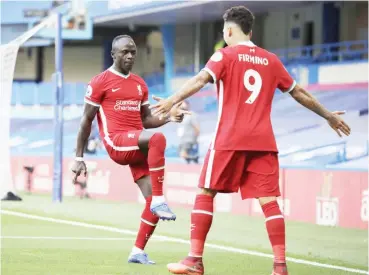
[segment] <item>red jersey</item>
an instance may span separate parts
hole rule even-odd
[[[217,150],[239,150],[262,151],[271,151],[278,152],[270,118],[272,102],[276,88],[278,88],[283,92],[290,92],[295,87],[296,83],[287,71],[277,56],[261,48],[254,45],[250,40],[231,47],[227,47],[215,52],[206,65],[205,69],[211,76],[216,84],[219,104],[218,115],[218,120],[213,141],[210,148]]]
[[[111,138],[114,134],[131,130],[141,130],[143,127],[141,116],[141,105],[149,104],[148,97],[148,89],[144,80],[140,77],[131,73],[127,75],[122,74],[111,68],[99,74],[92,79],[88,85],[87,91],[85,97],[85,102],[95,106],[100,107],[97,114],[100,136],[107,144],[114,148],[115,146]]]

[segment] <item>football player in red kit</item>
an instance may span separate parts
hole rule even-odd
[[[224,39],[228,46],[214,53],[204,69],[186,83],[176,94],[151,106],[154,115],[165,115],[169,113],[173,106],[197,92],[209,82],[216,84],[219,104],[218,119],[214,137],[204,162],[199,181],[200,193],[196,198],[194,208],[191,215],[191,246],[189,256],[180,262],[167,265],[169,271],[175,274],[185,274],[200,275],[204,274],[204,268],[202,260],[205,240],[211,226],[213,217],[213,201],[217,192],[225,193],[240,192],[243,199],[252,198],[258,198],[265,217],[266,227],[274,255],[273,275],[288,275],[285,252],[285,221],[277,202],[277,198],[280,194],[278,180],[279,174],[278,152],[270,118],[272,102],[276,88],[291,96],[302,105],[326,119],[330,126],[341,136],[341,134],[350,135],[350,127],[339,117],[345,112],[330,112],[324,107],[309,93],[296,83],[287,71],[277,56],[255,45],[251,40],[252,28],[254,20],[253,14],[246,7],[240,6],[231,8],[224,13]]]
[[[90,82],[85,97],[85,105],[77,140],[76,158],[72,170],[75,174],[74,182],[82,172],[86,174],[86,166],[83,159],[83,154],[85,146],[91,131],[91,125],[96,115],[98,120],[100,136],[111,159],[121,165],[129,165],[134,180],[137,184],[146,200],[146,206],[141,217],[141,223],[136,242],[128,261],[133,263],[152,264],[144,250],[146,243],[154,231],[159,219],[168,220],[175,220],[176,216],[169,208],[163,195],[163,186],[165,161],[164,154],[166,146],[166,139],[162,133],[145,131],[144,128],[157,128],[171,121],[182,122],[184,114],[189,112],[180,109],[180,103],[175,106],[167,117],[159,119],[151,115],[148,98],[148,89],[144,79],[130,72],[134,63],[137,51],[136,45],[131,37],[122,35],[115,38],[112,43],[112,56],[114,63],[110,68],[94,77]]]

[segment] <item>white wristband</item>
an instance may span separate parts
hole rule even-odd
[[[83,157],[75,157],[75,161],[84,161]]]

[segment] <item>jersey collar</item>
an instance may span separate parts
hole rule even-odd
[[[238,45],[242,45],[250,47],[255,47],[256,45],[250,40],[248,41],[239,42]]]
[[[111,66],[108,70],[114,74],[122,77],[126,79],[130,76],[130,73],[129,73],[126,75],[121,73],[117,71],[112,67]]]

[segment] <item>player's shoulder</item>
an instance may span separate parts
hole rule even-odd
[[[251,43],[248,44],[248,43],[245,44],[241,43],[237,45],[233,46],[229,46],[222,49],[222,53],[228,57],[237,57],[239,53],[244,53],[246,48],[241,46],[248,46],[247,48],[250,53],[253,53],[258,52],[258,55],[262,55],[267,57],[270,56],[274,55],[274,54],[261,47],[258,46],[251,42]]]
[[[274,61],[279,60],[279,58],[276,54],[265,49],[260,47],[258,47],[259,51],[263,53],[262,54],[269,58],[270,60]]]
[[[146,83],[144,79],[140,76],[136,74],[132,73],[130,73],[131,77],[131,79],[139,84],[144,85],[146,85]]]
[[[261,47],[256,47],[256,49],[257,55],[263,58],[266,58],[268,61],[270,65],[274,66],[279,63],[280,59],[279,58],[275,53],[268,51],[268,50]]]
[[[218,50],[225,58],[229,58],[234,52],[234,51],[233,47],[227,46],[223,48]]]
[[[226,60],[228,58],[228,54],[229,54],[227,50],[226,50],[227,48],[226,46],[226,48],[222,48],[214,52],[210,58],[210,61],[214,62],[218,62]]]

